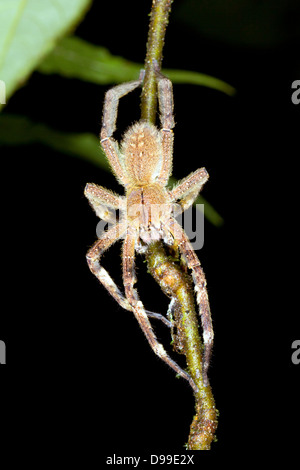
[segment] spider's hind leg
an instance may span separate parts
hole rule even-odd
[[[109,89],[105,94],[105,98],[103,110],[103,117],[101,133],[101,141],[110,138],[114,132],[116,128],[116,123],[118,108],[119,101],[122,97],[126,95],[141,85],[143,81],[144,77],[144,72],[142,69],[139,79],[134,81],[126,82]]]
[[[161,74],[157,68],[156,73],[157,83],[161,125],[161,131],[163,159],[160,172],[158,176],[158,180],[162,185],[166,185],[172,170],[173,146],[174,137],[172,129],[174,128],[175,124],[173,113],[173,92],[172,83],[168,78]]]
[[[128,180],[123,167],[120,161],[119,154],[119,148],[118,143],[114,140],[112,136],[116,128],[116,122],[119,102],[120,98],[132,91],[143,83],[144,73],[142,70],[139,79],[134,81],[123,83],[112,88],[106,92],[103,110],[103,116],[101,132],[100,133],[101,145],[116,176],[120,183],[124,185],[128,184]]]

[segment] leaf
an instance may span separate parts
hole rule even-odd
[[[57,151],[73,156],[79,157],[97,166],[106,171],[111,171],[105,155],[100,146],[99,138],[92,134],[86,133],[79,134],[61,132],[50,128],[44,125],[35,123],[23,116],[9,115],[0,115],[0,145],[24,145],[34,143],[41,143],[47,145]],[[196,199],[196,203],[205,205],[205,216],[214,226],[221,226],[223,223],[223,219],[211,205],[201,196]],[[171,178],[170,181],[171,186],[177,183],[176,178]]]
[[[202,195],[198,195],[194,203],[194,205],[200,204],[204,205],[204,215],[214,226],[219,227],[223,225],[224,224],[224,220],[221,216],[214,208]],[[178,184],[178,180],[171,176],[168,183],[168,186],[172,188],[173,187]],[[201,208],[198,210],[202,210]]]
[[[43,56],[50,52],[58,39],[76,25],[90,5],[92,0],[49,0],[45,1],[37,0],[0,0],[1,25],[0,34],[0,79],[4,81],[6,86],[6,98],[10,97],[17,88],[21,86],[31,73],[37,66]]]
[[[210,88],[221,91],[230,96],[233,96],[236,92],[235,88],[229,84],[215,77],[210,76],[205,74],[199,73],[192,71],[179,70],[171,69],[164,69],[163,73],[164,72],[173,83],[182,83],[198,85],[204,86]]]
[[[111,170],[105,155],[100,146],[99,138],[92,134],[88,133],[65,133],[50,128],[45,125],[32,122],[26,117],[14,115],[0,115],[0,145],[23,145],[37,143],[41,143],[63,153],[82,158],[99,167],[107,171]]]
[[[99,84],[117,83],[136,79],[136,77],[143,66],[126,60],[121,57],[112,55],[108,50],[103,47],[91,44],[75,36],[73,37],[63,38],[55,48],[44,60],[38,67],[38,71],[47,74],[57,73],[69,78],[75,78]]]
[[[136,79],[144,65],[131,62],[121,57],[112,55],[108,50],[102,47],[91,44],[75,36],[71,37],[63,38],[39,66],[38,71],[45,74],[57,73],[69,78],[75,78],[99,84],[119,83]],[[175,83],[187,83],[205,86],[221,91],[229,95],[233,95],[236,91],[232,86],[223,81],[211,76],[190,71],[164,69],[163,72]]]

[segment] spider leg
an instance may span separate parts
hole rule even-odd
[[[91,271],[114,298],[118,302],[120,306],[129,311],[133,311],[133,307],[122,293],[106,270],[100,265],[100,260],[102,253],[108,249],[113,243],[123,236],[126,231],[126,225],[121,223],[114,226],[103,235],[100,239],[96,241],[87,254],[87,261]],[[161,314],[146,310],[146,314],[150,317],[160,320],[169,327],[171,327],[171,322]]]
[[[178,374],[188,380],[188,381],[196,393],[198,390],[193,380],[190,375],[181,369],[176,362],[171,359],[165,350],[162,344],[158,342],[157,338],[153,330],[143,305],[139,299],[137,291],[134,288],[134,284],[136,280],[134,269],[134,262],[135,246],[137,237],[137,233],[128,230],[124,243],[123,252],[123,278],[125,289],[126,298],[132,307],[133,312],[151,347],[155,354],[165,362]]]
[[[125,210],[125,198],[120,196],[115,195],[114,193],[102,187],[92,183],[88,183],[85,188],[84,193],[95,212],[98,217],[108,222],[115,223],[116,221],[116,215],[114,210],[121,209]]]
[[[100,136],[101,140],[101,144],[112,168],[117,178],[123,185],[127,185],[127,179],[120,161],[119,154],[119,148],[117,142],[112,137],[113,134],[116,128],[116,123],[119,99],[141,85],[144,77],[144,71],[142,71],[138,80],[120,84],[108,90],[105,95],[102,125]]]
[[[89,267],[91,271],[108,291],[114,298],[123,308],[128,310],[132,310],[132,309],[128,301],[121,292],[111,277],[108,273],[100,264],[100,260],[102,253],[108,249],[111,245],[124,235],[127,227],[126,223],[120,223],[115,225],[103,234],[101,238],[95,242],[95,244],[91,247],[86,256]]]
[[[156,71],[158,91],[158,97],[160,112],[161,125],[162,127],[160,131],[162,138],[162,149],[163,159],[161,169],[157,179],[164,187],[167,183],[172,170],[173,145],[174,137],[172,129],[174,128],[175,124],[173,114],[173,95],[172,82],[158,71]]]
[[[211,356],[214,335],[209,302],[206,286],[206,281],[204,273],[199,260],[190,243],[189,239],[180,225],[175,219],[171,219],[167,226],[174,237],[178,242],[180,250],[186,260],[188,268],[192,270],[193,277],[195,285],[196,297],[199,308],[203,333],[204,350],[203,361],[203,371],[204,383],[208,384],[207,373]]]
[[[162,321],[164,324],[170,328],[172,327],[172,322],[170,321],[165,317],[161,314],[153,312],[146,310],[145,310],[148,317],[150,318],[154,318]]]
[[[205,168],[198,168],[200,169],[195,171],[179,182],[169,193],[172,201],[179,201],[176,207],[175,212],[175,216],[187,210],[193,203],[201,190],[203,185],[205,184],[209,177],[209,176]]]

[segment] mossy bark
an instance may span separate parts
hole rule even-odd
[[[175,259],[168,254],[162,242],[155,242],[150,245],[146,255],[149,271],[168,297],[174,299],[174,323],[176,327],[176,335],[174,335],[174,349],[185,355],[187,364],[188,370],[198,388],[198,392],[195,395],[195,414],[191,425],[188,446],[188,450],[209,450],[217,427],[217,413],[210,385],[204,384],[202,372],[202,357],[203,347],[199,332],[198,317],[195,307],[193,278],[187,273],[185,265],[181,260],[176,246],[172,247],[176,253]],[[157,96],[155,72],[154,66],[155,62],[161,67],[164,41],[172,0],[153,0],[151,13],[145,65],[145,76],[141,99],[141,118],[155,124],[157,105]]]

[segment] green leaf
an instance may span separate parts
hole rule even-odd
[[[57,151],[70,155],[84,159],[106,171],[111,171],[105,155],[100,146],[99,138],[92,134],[86,133],[79,134],[77,133],[65,133],[50,128],[44,125],[35,123],[23,116],[9,115],[0,115],[0,145],[24,145],[34,143],[41,143],[47,145]],[[204,215],[214,226],[221,226],[223,223],[223,219],[213,207],[201,196],[196,199],[196,203],[205,205],[205,210]],[[170,178],[170,185],[173,186],[177,182],[175,178]]]
[[[74,37],[63,38],[39,66],[38,71],[45,74],[57,73],[69,78],[75,78],[99,84],[104,84],[119,83],[132,80],[137,78],[144,65],[131,62],[121,57],[112,55],[108,50],[100,46],[96,46],[73,36]],[[211,76],[190,71],[164,69],[163,72],[175,83],[187,83],[205,86],[221,91],[229,95],[233,95],[236,91],[232,86],[223,81]]]
[[[56,73],[69,78],[77,78],[82,80],[99,84],[103,84],[116,83],[133,80],[138,76],[142,65],[133,63],[121,57],[112,55],[108,50],[103,47],[91,44],[77,37],[68,37],[62,39],[55,48],[44,60],[38,67],[38,71],[47,74],[51,74]]]
[[[17,88],[21,86],[31,73],[37,66],[43,56],[50,52],[60,37],[70,31],[79,21],[91,3],[91,0],[49,0],[45,1],[37,0],[0,0],[1,27],[0,32],[0,79],[5,82],[6,88],[6,98],[9,98]]]
[[[171,69],[164,69],[163,73],[164,72],[173,83],[183,83],[190,84],[199,85],[214,89],[223,92],[229,96],[233,96],[236,92],[235,88],[229,84],[215,77],[210,76],[205,74],[199,73],[192,71],[179,70]]]
[[[45,125],[32,122],[27,117],[4,114],[0,116],[0,145],[22,145],[40,143],[47,145],[57,151],[70,155],[79,157],[107,171],[111,170],[105,155],[100,146],[99,138],[92,134],[88,133],[65,133],[50,128]]]
[[[219,227],[223,225],[224,224],[224,220],[221,216],[214,208],[202,195],[198,195],[198,196],[195,201],[194,204],[203,204],[204,206],[204,215],[214,226]],[[169,180],[168,185],[169,187],[173,187],[178,183],[177,179],[171,176]]]

